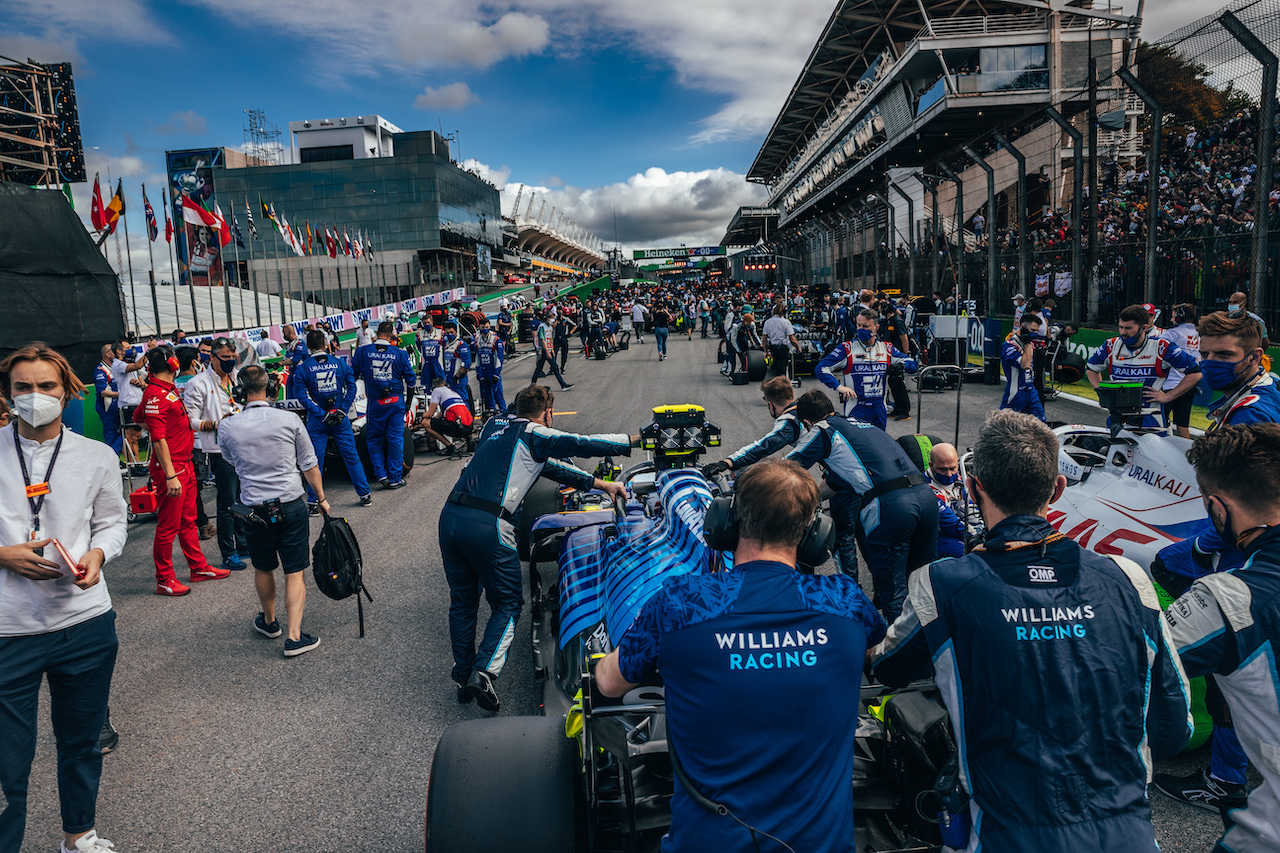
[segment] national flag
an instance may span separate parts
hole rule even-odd
[[[104,207],[99,184],[99,177],[96,172],[91,205],[91,222],[95,231],[102,231],[106,226],[106,220],[104,212]]]
[[[154,215],[154,211],[146,195],[144,186],[143,195],[145,215],[149,239],[152,243],[157,239],[159,231],[157,221]]]
[[[226,248],[231,242],[233,238],[232,231],[228,228],[224,217],[217,202],[215,200],[213,213],[217,221],[217,227],[219,228],[220,244],[221,248]]]
[[[263,201],[260,194],[259,198],[262,209],[263,218],[269,220],[274,220],[274,214],[273,209],[269,207],[267,203]]]
[[[336,259],[337,255],[337,247],[336,242],[330,229],[326,224],[325,232],[326,248],[331,259]]]
[[[356,259],[360,258],[362,253],[361,250],[360,231],[356,231],[354,239],[351,241],[352,249],[352,257]]]
[[[164,208],[165,222],[166,220],[165,230],[165,238],[167,243],[171,243],[174,230],[169,215],[168,203]]]
[[[122,188],[122,180],[118,180],[117,190],[104,209],[103,213],[105,230],[108,235],[114,231],[125,212],[125,203]]]
[[[247,222],[250,233],[251,239],[258,239],[257,231],[252,214],[252,210],[246,196],[246,210]]]
[[[343,235],[343,244],[344,254],[350,257],[354,256],[349,235],[344,228]]]
[[[313,236],[309,220],[305,222],[307,238],[306,245],[308,255],[314,254],[313,247]]]
[[[231,228],[231,233],[234,240],[238,247],[242,249],[246,248],[240,228],[233,209]]]
[[[368,258],[371,263],[374,259],[374,252],[372,244],[370,239],[366,233],[366,246]]]
[[[184,222],[196,225],[203,225],[217,230],[221,224],[215,214],[207,210],[184,192],[181,197]]]

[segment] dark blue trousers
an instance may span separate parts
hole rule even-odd
[[[208,453],[207,457],[215,479],[217,511],[217,539],[220,552],[224,562],[234,554],[248,555],[248,546],[244,522],[230,511],[231,506],[240,502],[240,482],[234,467],[222,457],[221,453]]]
[[[47,677],[51,696],[50,710],[58,757],[57,773],[63,832],[78,833],[94,828],[102,759],[98,741],[107,711],[110,685],[118,648],[114,610],[61,631],[25,637],[0,638],[0,744],[0,786],[5,798],[5,809],[0,814],[0,851],[19,851],[25,831],[29,774],[36,747],[38,698],[42,680]]]
[[[104,412],[98,412],[102,428],[104,443],[111,447],[118,456],[123,448],[123,438],[119,421],[118,408],[113,404]]]
[[[505,398],[502,385],[501,372],[490,373],[478,372],[477,375],[482,403],[487,408],[493,411],[502,412],[506,410]]]
[[[388,478],[392,482],[399,482],[403,476],[404,448],[404,395],[395,395],[385,400],[369,400],[365,426],[370,459],[376,479]]]
[[[336,425],[331,427],[324,424],[321,418],[309,415],[306,425],[322,473],[329,440],[333,440],[342,457],[353,485],[358,495],[362,496],[371,492],[364,467],[359,457],[350,421],[344,419]],[[306,489],[308,502],[314,502],[317,498],[308,483]]]
[[[936,497],[927,483],[890,492],[878,498],[879,509],[863,508],[857,527],[864,557],[871,573],[877,605],[888,622],[892,623],[900,613],[907,594],[907,578],[912,571],[937,559],[938,519],[938,506]],[[872,512],[879,512],[873,528],[868,529]]]
[[[444,568],[451,594],[449,625],[454,660],[452,679],[464,685],[474,670],[485,670],[497,677],[504,666],[523,604],[521,565],[516,548],[514,527],[483,510],[446,503],[439,520],[438,530]],[[480,595],[482,588],[491,612],[477,651],[475,643]]]

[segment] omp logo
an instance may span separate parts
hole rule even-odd
[[[1031,582],[1044,583],[1057,583],[1056,571],[1054,568],[1045,566],[1033,566],[1028,566],[1028,577]]]

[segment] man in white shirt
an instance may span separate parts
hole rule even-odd
[[[269,334],[265,330],[260,333],[260,339],[255,345],[255,349],[260,358],[272,358],[281,354],[282,350],[281,346],[276,342],[270,339]]]
[[[375,337],[374,329],[370,325],[368,318],[361,320],[361,324],[357,331],[355,348],[358,349],[366,345],[372,344]]]
[[[145,350],[140,346],[134,345],[123,351],[123,357],[115,359],[112,365],[112,373],[118,392],[118,411],[121,419],[123,435],[128,448],[126,458],[131,462],[136,462],[138,458],[138,444],[141,433],[140,427],[133,422],[133,415],[141,401],[146,382],[145,363]]]
[[[773,306],[772,315],[763,325],[763,331],[766,337],[772,359],[775,376],[787,375],[791,357],[791,353],[799,349],[792,322],[785,317],[783,304],[778,303]]]
[[[633,326],[636,335],[637,343],[643,343],[644,320],[648,311],[645,305],[638,300],[633,303],[631,310]]]
[[[277,586],[273,570],[282,565],[286,581],[287,633],[283,656],[294,657],[316,648],[321,640],[300,630],[306,594],[304,569],[308,568],[310,545],[309,512],[298,475],[299,470],[315,493],[320,510],[328,515],[330,507],[326,500],[316,454],[302,421],[292,414],[270,406],[266,399],[267,373],[259,366],[249,366],[241,373],[247,401],[244,412],[225,423],[217,436],[221,454],[238,476],[237,500],[252,511],[255,521],[247,526],[249,555],[255,570],[255,586],[262,609],[253,621],[256,632],[272,640],[282,634],[275,612]]]
[[[0,529],[0,719],[0,785],[6,801],[0,816],[0,850],[17,851],[22,847],[26,819],[27,781],[36,747],[38,699],[42,681],[47,678],[56,748],[63,831],[62,852],[109,853],[114,847],[94,831],[102,760],[99,746],[118,646],[111,600],[101,573],[104,563],[120,555],[126,539],[126,512],[116,460],[108,446],[63,428],[62,407],[85,390],[64,357],[41,343],[22,347],[0,363],[0,393],[12,401],[15,419],[0,433]]]
[[[231,395],[238,376],[236,348],[230,338],[220,337],[212,341],[210,366],[187,383],[182,400],[195,435],[196,447],[205,453],[217,487],[217,539],[222,558],[221,567],[233,571],[244,570],[249,551],[244,522],[231,513],[231,506],[237,502],[240,488],[235,468],[222,457],[218,440],[218,429],[223,420],[239,413],[241,408]]]

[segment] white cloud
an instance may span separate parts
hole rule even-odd
[[[142,0],[4,0],[5,29],[23,29],[30,33],[38,33],[41,39],[63,42],[76,36],[129,44],[145,44],[151,47],[173,45],[176,41],[153,16]],[[46,59],[31,56],[41,62],[55,62],[67,57]]]
[[[423,93],[419,94],[414,101],[414,108],[421,109],[455,110],[480,101],[465,82],[456,82],[438,88],[426,87]]]
[[[505,166],[495,168],[481,162],[474,158],[468,158],[459,165],[465,170],[474,172],[484,179],[490,181],[501,191],[506,187],[511,174],[511,169]]]
[[[653,247],[667,245],[717,245],[737,207],[764,203],[765,189],[746,182],[744,175],[723,168],[689,172],[669,172],[655,167],[634,175],[626,181],[588,189],[567,186],[558,188],[525,186],[521,200],[522,215],[534,195],[533,215],[537,216],[545,198],[547,213],[554,207],[607,243],[614,243],[616,218],[617,239],[625,247]],[[504,212],[509,216],[519,184],[507,184],[503,189]]]
[[[166,122],[155,127],[155,133],[166,135],[185,135],[200,136],[208,133],[208,123],[206,118],[193,110],[175,111],[170,113]]]

